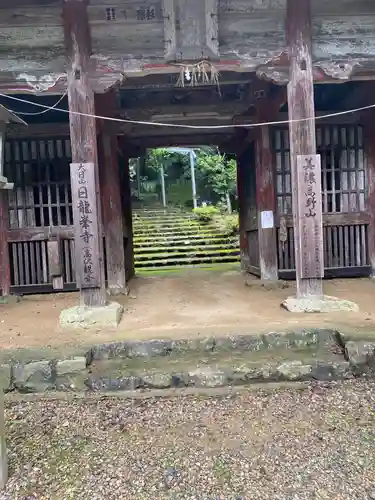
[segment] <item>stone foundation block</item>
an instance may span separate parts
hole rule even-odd
[[[94,307],[76,306],[62,311],[60,315],[60,326],[63,328],[98,328],[117,327],[122,317],[123,311],[123,307],[119,304],[115,302],[112,302],[102,307]]]
[[[359,312],[359,306],[353,302],[346,300],[342,300],[335,297],[327,296],[320,298],[305,298],[289,297],[282,302],[280,305],[290,312],[297,313],[318,313],[341,312]]]
[[[365,374],[371,371],[375,371],[375,343],[366,341],[348,341],[345,346],[345,351],[346,359],[348,360],[353,371],[357,375]]]
[[[52,380],[52,372],[51,363],[48,361],[29,362],[25,365],[17,365],[13,367],[13,379],[14,387],[23,392],[43,392],[54,388],[54,384]]]
[[[11,385],[11,379],[12,375],[11,370],[11,366],[8,364],[4,365],[0,365],[0,389],[1,390],[5,391],[9,389]]]

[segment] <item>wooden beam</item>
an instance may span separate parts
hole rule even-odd
[[[73,207],[75,232],[76,266],[76,272],[81,294],[81,304],[87,306],[103,306],[107,303],[104,276],[103,241],[101,235],[101,210],[100,203],[97,140],[95,116],[94,95],[89,84],[89,72],[91,48],[91,42],[87,10],[87,2],[78,0],[66,0],[63,5],[64,29],[67,52],[68,94],[70,117],[70,130],[72,157],[72,190],[73,203],[88,203],[83,214],[78,205]],[[79,184],[82,180],[79,176],[85,169],[86,194],[91,194],[90,198],[77,200],[81,197],[83,187],[73,192],[75,181]],[[85,241],[80,223],[83,216],[91,222],[89,229],[90,233]],[[93,280],[90,281],[90,270],[94,270]],[[78,171],[78,180],[73,174]],[[78,244],[87,241],[89,245]],[[98,216],[95,220],[94,213]]]
[[[320,163],[316,158],[316,144],[314,110],[311,29],[311,9],[310,0],[288,0],[287,5],[286,31],[290,57],[290,81],[288,85],[288,102],[289,116],[290,156],[293,192],[292,197],[294,228],[295,254],[297,283],[297,298],[310,297],[322,298],[323,294],[322,279],[322,261],[318,269],[315,259],[322,256],[323,245],[322,236],[322,215],[321,192],[317,183],[320,183],[321,174]],[[306,186],[302,179],[306,179],[305,174],[311,174],[308,197],[305,190]],[[307,165],[305,172],[300,173],[298,169]],[[313,162],[306,165],[305,160]],[[311,170],[308,165],[313,166]]]
[[[101,131],[99,140],[100,162],[100,173],[102,190],[103,228],[105,237],[107,280],[107,289],[111,295],[117,295],[126,292],[125,264],[125,260],[122,205],[121,200],[121,191],[118,156],[118,140],[117,136],[109,126],[110,122],[103,122],[100,127]],[[116,96],[114,92],[97,96],[97,109],[100,116],[113,114],[116,108]]]

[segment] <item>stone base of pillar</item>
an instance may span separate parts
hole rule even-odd
[[[81,328],[85,329],[92,328],[100,328],[117,327],[122,317],[124,310],[123,306],[122,306],[116,302],[112,302],[102,307],[88,307],[76,306],[62,311],[60,315],[59,322],[61,327],[69,329],[76,328]]]
[[[107,294],[110,296],[117,296],[124,295],[128,296],[130,292],[130,290],[128,286],[122,287],[116,287],[112,286],[107,288]]]
[[[324,296],[321,298],[316,297],[306,298],[298,298],[292,296],[284,300],[281,304],[281,306],[290,312],[297,313],[315,313],[346,312],[359,312],[359,308],[357,304],[348,300],[343,300],[330,296]]]

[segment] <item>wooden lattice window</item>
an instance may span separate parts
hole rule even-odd
[[[322,205],[323,213],[340,213],[361,212],[365,211],[366,189],[366,166],[363,142],[363,132],[362,127],[349,125],[339,126],[325,126],[317,126],[317,132],[316,136],[318,153],[321,154],[322,168]],[[276,169],[276,186],[277,210],[279,215],[290,215],[292,211],[292,193],[290,163],[289,134],[287,129],[276,129],[274,137]]]
[[[62,226],[71,225],[73,221],[72,214],[72,205],[70,183],[70,167],[71,157],[70,140],[63,138],[59,139],[55,138],[50,140],[32,139],[7,141],[5,151],[5,170],[9,181],[15,184],[14,190],[9,193],[9,213],[10,229],[37,227]]]

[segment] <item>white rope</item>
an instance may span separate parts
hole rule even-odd
[[[32,116],[41,115],[46,113],[56,108],[60,103],[64,99],[68,92],[68,90],[66,90],[59,100],[52,106],[49,108],[43,110],[43,111],[32,113],[17,112],[13,111],[12,112],[17,115],[28,116]]]
[[[0,96],[12,100],[44,108],[46,112],[52,109],[61,112],[81,116],[121,123],[126,123],[139,125],[188,129],[205,130],[213,130],[239,128],[252,128],[266,126],[280,125],[292,123],[308,122],[314,120],[322,120],[342,116],[349,114],[356,113],[375,108],[375,104],[365,106],[348,110],[317,116],[300,119],[287,120],[242,124],[220,125],[193,125],[145,121],[133,120],[95,115],[48,106],[12,96],[0,93]],[[10,110],[17,115],[17,112]]]

